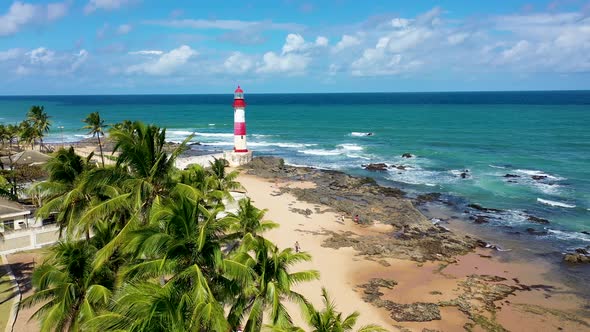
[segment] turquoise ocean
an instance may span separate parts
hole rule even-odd
[[[532,241],[554,252],[590,245],[590,235],[583,233],[590,231],[590,91],[563,91],[555,92],[391,93],[357,94],[245,94],[248,105],[246,110],[248,147],[257,155],[271,155],[283,157],[289,164],[339,170],[358,175],[371,176],[382,184],[400,187],[413,195],[429,192],[439,192],[462,212],[472,203],[503,211],[488,214],[490,222],[480,227],[515,233],[523,242]],[[167,128],[168,141],[180,141],[193,132],[197,150],[227,150],[232,148],[233,122],[232,95],[119,95],[115,96],[34,96],[0,97],[0,123],[15,123],[22,120],[31,105],[43,105],[51,117],[52,125],[47,142],[74,142],[86,137],[82,120],[89,112],[99,111],[106,123],[115,123],[126,119],[143,121]],[[381,172],[370,172],[363,169],[362,164],[379,162],[405,166],[405,170],[391,169]],[[526,219],[530,215],[550,220],[549,225],[539,225]],[[539,233],[531,235],[524,231],[532,227]],[[401,158],[403,153],[411,153],[414,158]],[[466,179],[459,176],[464,172],[468,173]]]

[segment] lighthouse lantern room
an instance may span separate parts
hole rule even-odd
[[[246,138],[246,129],[245,112],[246,104],[243,90],[238,86],[234,93],[234,100],[233,104],[234,112],[234,146],[233,151],[228,151],[224,153],[224,157],[231,165],[236,166],[242,165],[252,160],[252,152],[247,149]]]

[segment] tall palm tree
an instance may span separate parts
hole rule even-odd
[[[311,332],[348,332],[353,330],[360,313],[355,312],[343,318],[342,313],[336,311],[335,303],[330,298],[325,288],[322,288],[322,299],[324,304],[324,308],[321,311],[316,309],[311,303],[306,302],[303,308],[303,315],[308,325],[312,328]],[[377,325],[372,324],[364,326],[357,330],[357,332],[385,332],[387,330]]]
[[[283,303],[287,299],[302,304],[306,302],[304,297],[290,288],[296,284],[313,280],[320,278],[317,270],[309,270],[297,272],[290,272],[290,268],[296,263],[311,260],[311,256],[306,253],[296,253],[290,248],[281,251],[271,242],[261,237],[255,238],[247,234],[242,245],[242,252],[235,258],[238,262],[252,267],[256,275],[256,290],[252,293],[243,293],[236,297],[230,309],[228,318],[232,326],[237,326],[242,319],[246,319],[245,332],[261,331],[265,311],[271,311],[268,319],[274,326],[289,326],[293,322]]]
[[[28,307],[38,304],[43,304],[32,316],[40,320],[41,331],[79,331],[81,324],[94,317],[101,308],[105,308],[110,300],[113,281],[108,271],[92,271],[91,264],[96,249],[89,243],[85,241],[61,242],[52,247],[50,256],[41,266],[35,269],[32,278],[32,284],[35,289],[35,293],[22,301],[21,306]]]
[[[217,189],[222,190],[232,190],[241,189],[242,187],[239,182],[236,181],[236,179],[239,174],[236,170],[229,173],[226,172],[227,162],[225,159],[219,158],[221,159],[215,158],[210,162],[209,173],[215,177],[216,181],[216,185]]]
[[[104,136],[104,131],[102,130],[108,126],[104,124],[104,120],[101,119],[98,112],[91,113],[82,121],[88,124],[82,128],[89,130],[88,134],[92,134],[94,138],[97,137],[99,147],[101,156],[102,166],[104,167],[105,163],[104,162],[104,157],[100,137],[101,135]]]
[[[52,123],[48,120],[50,118],[44,110],[44,106],[32,106],[27,114],[27,121],[30,122],[35,134],[35,138],[39,138],[40,142],[40,147],[42,148],[44,147],[43,142],[43,137],[45,133],[49,132],[50,127]]]
[[[31,149],[35,149],[34,148],[35,141],[38,136],[38,133],[36,129],[32,124],[31,122],[27,121],[22,121],[19,125],[19,142],[24,142],[25,144],[29,144],[31,145]]]
[[[9,144],[9,148],[11,152],[12,150],[12,144],[16,142],[17,144],[17,148],[20,148],[19,138],[20,134],[19,136],[20,129],[18,125],[10,124],[6,126],[6,134]]]

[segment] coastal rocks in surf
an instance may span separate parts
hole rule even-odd
[[[499,209],[489,208],[484,207],[478,204],[469,204],[468,207],[482,212],[491,213],[496,213],[501,212],[503,211]]]
[[[533,228],[526,228],[526,232],[531,235],[539,236],[543,236],[548,235],[548,232],[545,230],[537,230]]]
[[[544,180],[548,178],[547,176],[543,175],[532,175],[531,177],[532,179],[537,181],[542,180]]]
[[[420,205],[431,202],[437,201],[441,198],[441,193],[438,193],[434,192],[436,193],[419,194],[413,201],[417,204],[415,205]]]
[[[388,169],[388,165],[384,163],[369,163],[371,164],[366,164],[362,165],[366,170],[373,171],[384,171]]]
[[[549,220],[542,218],[537,217],[535,216],[529,215],[527,218],[528,221],[539,224],[549,224],[550,222]]]
[[[575,249],[573,253],[568,253],[564,255],[563,260],[568,263],[575,264],[586,263],[590,263],[590,246],[585,247],[587,248],[579,248]]]
[[[504,177],[507,178],[518,178],[522,177],[520,175],[512,174],[505,174]]]
[[[409,153],[405,153],[400,157],[405,158],[412,158],[415,156]]]
[[[476,247],[475,239],[457,235],[438,225],[435,225],[414,207],[411,201],[405,198],[405,193],[397,188],[379,186],[373,179],[364,177],[354,177],[338,171],[320,170],[308,167],[294,167],[286,165],[278,158],[266,157],[262,158],[256,157],[251,163],[242,166],[250,174],[268,178],[283,178],[297,181],[302,179],[315,183],[312,188],[299,188],[283,187],[280,191],[290,193],[300,200],[315,204],[324,204],[339,212],[352,216],[359,215],[361,224],[370,224],[376,221],[392,226],[390,235],[366,235],[358,236],[353,234],[328,232],[329,237],[324,241],[323,246],[334,248],[352,247],[363,255],[401,258],[424,262],[428,260],[455,261],[455,256],[467,253]]]

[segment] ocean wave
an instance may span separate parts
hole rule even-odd
[[[570,208],[574,208],[577,206],[561,202],[548,200],[539,198],[537,198],[537,200],[538,202],[543,204],[552,206],[557,207]]]
[[[233,140],[232,142],[201,142],[200,144],[204,146],[233,146],[234,144]]]
[[[350,135],[351,136],[355,137],[359,137],[372,136],[373,134],[374,133],[366,132],[351,132]]]
[[[188,136],[195,133],[196,132],[185,130],[167,130],[167,135],[185,136]]]
[[[316,146],[317,144],[294,143],[290,142],[268,142],[262,141],[264,142],[250,142],[247,144],[251,146],[264,147],[271,146],[275,146],[283,148],[302,148]]]
[[[345,150],[354,151],[361,151],[364,149],[363,147],[356,144],[340,144],[336,147],[339,147]]]
[[[343,151],[339,150],[335,150],[315,149],[309,149],[307,150],[298,150],[298,152],[309,155],[326,156],[332,156],[341,155]]]
[[[367,160],[371,160],[371,158],[364,156],[356,154],[346,154],[347,157],[354,159],[360,159]]]
[[[590,236],[587,235],[582,233],[577,232],[573,232],[556,230],[548,229],[548,233],[554,237],[559,239],[562,240],[566,240],[570,241],[575,240],[587,242],[590,242]]]
[[[210,123],[207,125],[211,126],[215,126],[215,123]]]
[[[566,178],[561,177],[549,174],[539,170],[538,170],[517,169],[516,168],[515,172],[531,176],[543,176],[549,179],[557,181],[565,180]]]
[[[506,169],[508,168],[504,166],[494,165],[490,165],[492,164],[488,165],[489,167],[499,169]]]
[[[195,132],[194,134],[198,136],[207,137],[232,137],[235,135],[232,133],[211,133]]]

